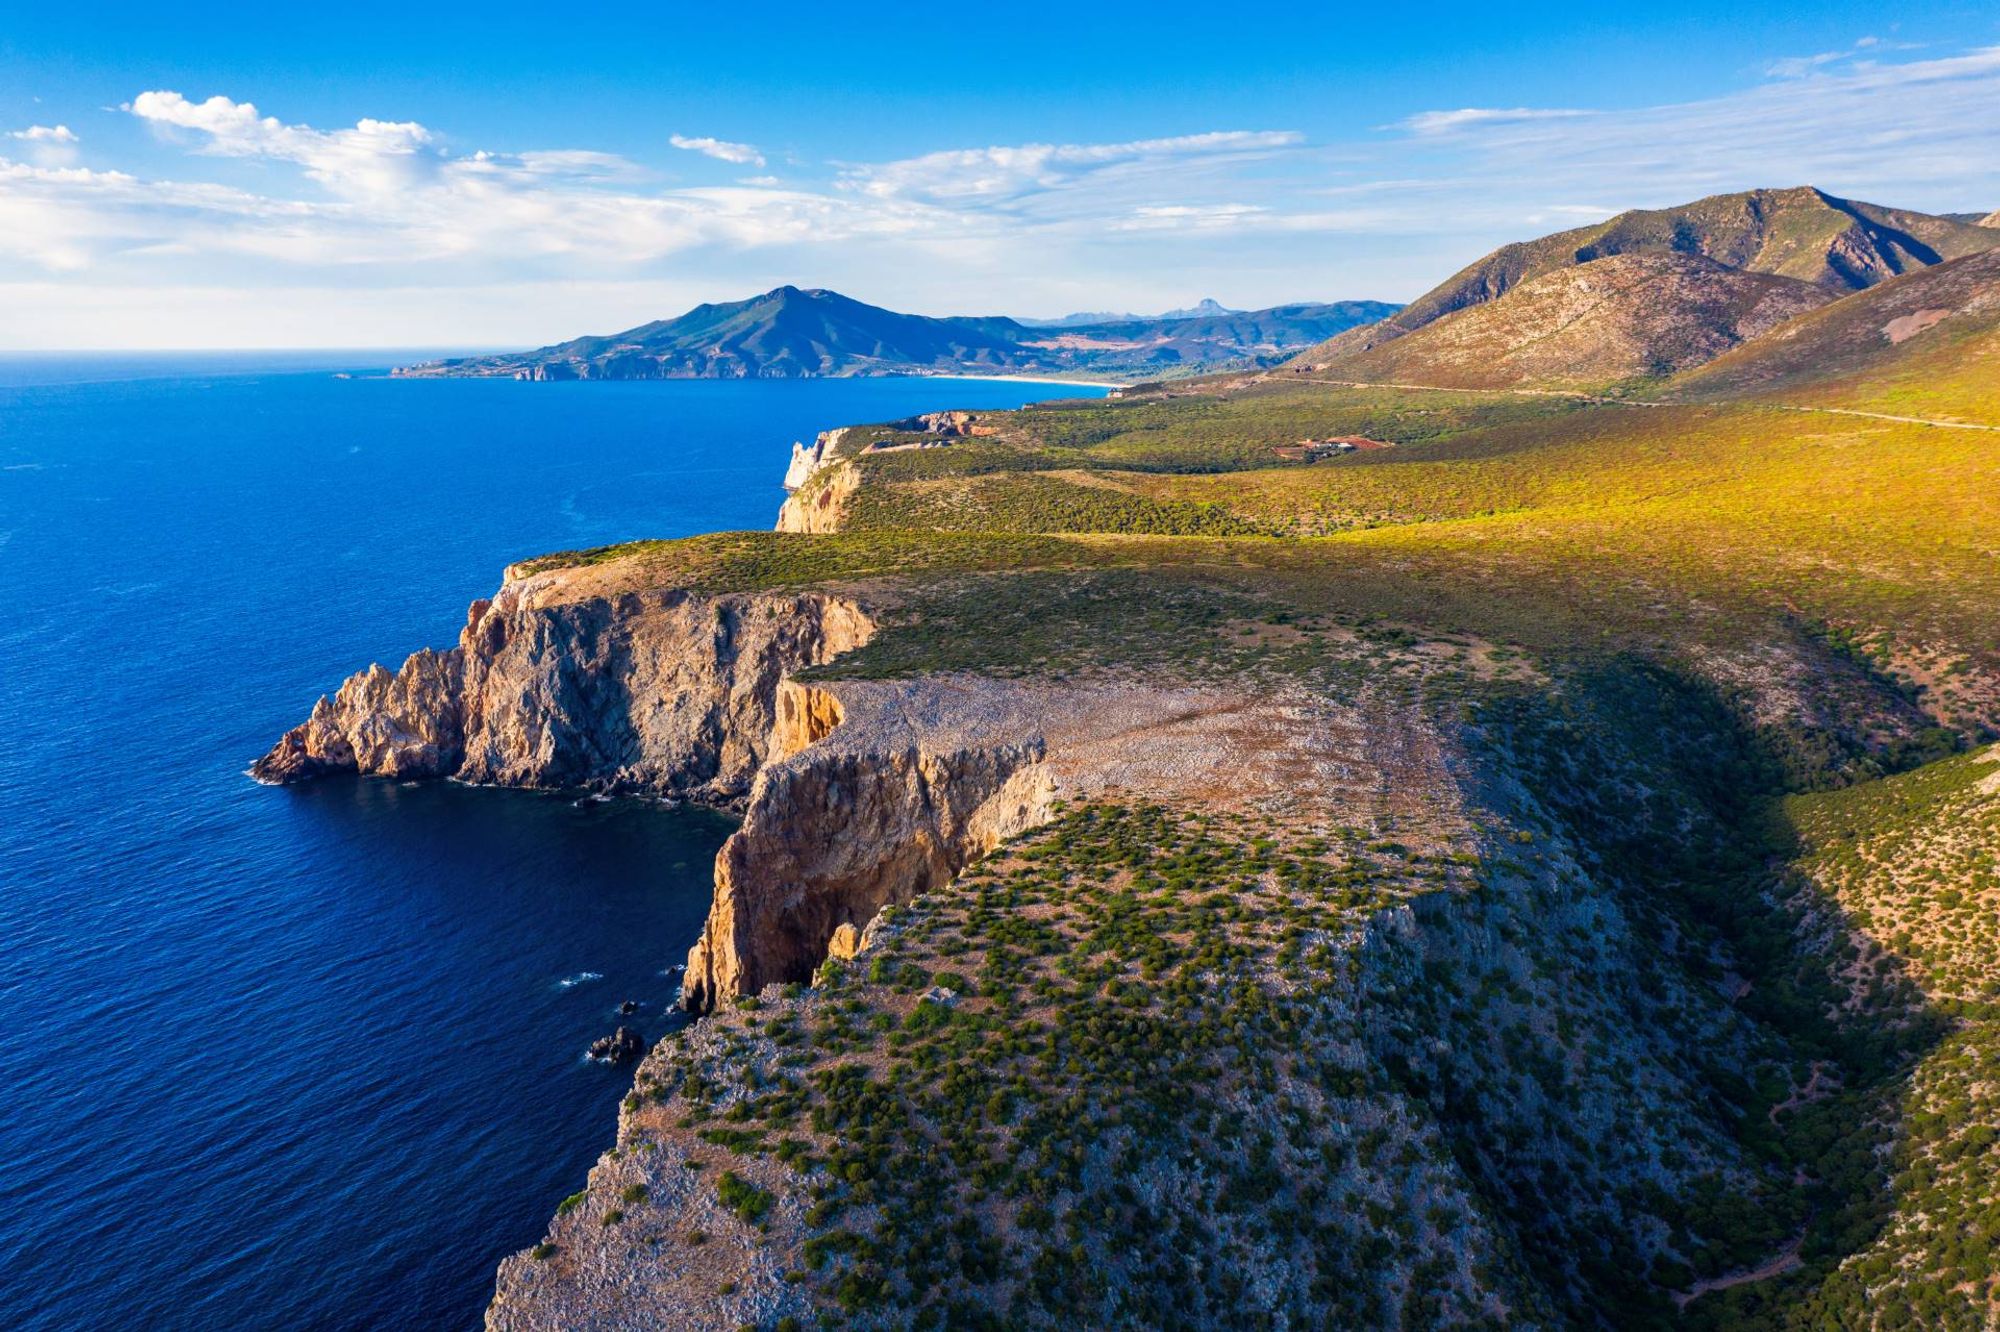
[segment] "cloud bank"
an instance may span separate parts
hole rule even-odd
[[[0,345],[37,345],[56,316],[48,292],[142,307],[155,290],[161,326],[171,325],[176,292],[201,291],[232,311],[254,304],[212,294],[303,289],[352,293],[355,340],[405,341],[456,336],[439,290],[463,289],[470,310],[503,290],[684,291],[693,299],[731,298],[785,279],[840,285],[905,308],[1043,313],[1220,296],[1239,302],[1412,294],[1492,244],[1617,211],[1757,185],[1817,184],[1838,193],[1916,207],[1986,212],[2000,203],[2000,46],[1918,58],[1866,39],[1841,52],[1771,61],[1769,78],[1725,97],[1645,108],[1453,107],[1413,111],[1376,130],[1321,141],[1296,128],[1227,128],[1128,140],[999,144],[928,151],[881,161],[789,162],[784,181],[762,174],[721,185],[685,185],[641,162],[586,147],[463,151],[447,133],[409,119],[363,117],[350,126],[318,129],[227,96],[141,90],[120,110],[155,140],[144,164],[101,165],[67,124],[23,126],[0,140]],[[731,166],[762,168],[766,155],[754,144],[675,133],[666,144]],[[527,312],[501,335],[533,340],[548,332]],[[363,301],[384,312],[372,334]]]

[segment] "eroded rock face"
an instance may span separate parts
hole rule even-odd
[[[1274,808],[1335,792],[1360,803],[1434,803],[1442,781],[1436,755],[1382,753],[1375,762],[1403,775],[1394,790],[1377,792],[1373,773],[1358,773],[1344,757],[1365,733],[1415,735],[1409,726],[1366,722],[1359,710],[1301,697],[1246,696],[1240,691],[1102,680],[1046,682],[939,676],[910,680],[781,685],[769,761],[751,790],[745,821],[717,856],[715,895],[703,937],[690,953],[682,1003],[699,1012],[773,983],[806,980],[828,956],[854,956],[883,907],[914,901],[1002,843],[1051,819],[1057,801],[1142,793],[1207,808],[1253,801]]]
[[[752,788],[746,822],[717,855],[715,895],[703,937],[690,953],[683,1001],[700,1012],[729,996],[754,993],[767,983],[808,979],[838,939],[848,949],[883,907],[912,901],[1003,841],[1047,820],[1054,790],[1041,735],[1011,735],[988,742],[949,733],[939,735],[882,706],[880,691],[865,691],[861,717],[848,721],[846,708],[826,689],[789,682],[782,685],[771,760]]]
[[[767,751],[780,679],[864,644],[874,633],[874,619],[855,601],[822,593],[702,594],[672,588],[573,598],[561,571],[510,581],[491,602],[474,602],[458,646],[446,653],[418,652],[396,673],[376,665],[350,679],[251,769],[261,781],[292,782],[341,771],[403,778],[452,775],[471,782],[516,786],[598,786],[726,800],[742,796]]]
[[[825,463],[849,428],[844,427],[820,433],[809,448],[795,440],[787,470],[783,478],[783,488],[789,492],[798,490],[818,467]]]
[[[290,731],[249,770],[257,779],[275,784],[301,781],[328,774],[357,771],[397,778],[433,777],[455,772],[463,755],[463,656],[457,649],[441,654],[425,649],[411,656],[397,673],[376,664],[348,679],[333,697],[320,697],[307,721]]]
[[[922,414],[892,423],[893,428],[906,431],[917,431],[947,437],[967,437],[995,434],[996,430],[992,426],[979,424],[980,418],[976,413],[963,410],[946,410]]]
[[[817,473],[819,480],[813,485],[793,490],[782,504],[775,531],[808,534],[837,532],[842,528],[848,503],[861,484],[859,470],[851,463],[843,463]]]

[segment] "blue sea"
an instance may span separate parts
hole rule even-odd
[[[662,972],[685,957],[708,907],[710,859],[732,825],[715,813],[643,803],[364,780],[276,790],[249,782],[243,768],[352,670],[453,641],[468,602],[491,592],[509,559],[637,537],[771,525],[790,444],[823,428],[946,407],[1005,407],[1076,390],[1015,382],[890,380],[588,384],[390,380],[379,373],[404,356],[0,357],[0,1328],[471,1328],[479,1325],[498,1258],[532,1242],[608,1141],[631,1073],[587,1063],[582,1052],[629,998],[648,1039],[668,1030],[677,982]]]

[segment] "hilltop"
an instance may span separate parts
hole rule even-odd
[[[855,375],[941,373],[1158,375],[1231,364],[1271,362],[1300,347],[1391,313],[1398,307],[1373,301],[1291,305],[1247,313],[1206,308],[1154,318],[1033,326],[1005,317],[931,317],[897,313],[829,291],[784,286],[745,301],[699,306],[683,315],[604,336],[584,337],[523,353],[446,360],[400,369],[401,376],[493,376],[534,379],[783,378]]]
[[[1674,208],[1627,211],[1601,223],[1502,247],[1458,272],[1386,320],[1341,334],[1295,357],[1297,367],[1347,377],[1343,368],[1352,359],[1466,310],[1491,303],[1521,313],[1522,329],[1511,333],[1505,328],[1512,315],[1493,314],[1479,323],[1486,341],[1497,337],[1503,347],[1532,340],[1526,303],[1509,300],[1516,289],[1557,273],[1579,269],[1615,255],[1686,255],[1708,260],[1723,269],[1797,281],[1840,297],[1934,264],[2000,246],[2000,230],[1966,221],[1842,199],[1810,187],[1722,194]],[[1711,355],[1736,344],[1725,314],[1737,304],[1721,283],[1709,283],[1710,292],[1698,298],[1726,318],[1709,320]],[[1647,317],[1637,309],[1612,318],[1629,326]],[[1407,352],[1396,363],[1421,369],[1422,356]]]
[[[1652,395],[1320,382],[1286,367],[1001,412],[946,412],[828,431],[809,453],[776,529],[556,553],[513,566],[452,647],[354,676],[257,764],[271,781],[351,772],[723,800],[740,809],[683,995],[699,1019],[647,1053],[607,1150],[537,1244],[503,1263],[487,1325],[498,1332],[636,1327],[1263,1327],[1984,1328],[2000,1315],[1994,1160],[2000,983],[1993,960],[2000,740],[2000,460],[1991,255],[1975,249],[1848,288],[1813,278],[1797,247],[1768,236],[1750,257],[1637,248],[1553,265],[1406,334],[1428,365],[1582,384],[1641,367]],[[1926,246],[1949,234],[1881,209]]]

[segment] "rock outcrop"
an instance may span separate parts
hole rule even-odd
[[[718,801],[740,798],[764,760],[781,679],[850,650],[871,638],[875,621],[855,600],[820,592],[707,595],[676,588],[601,593],[566,569],[511,579],[491,601],[474,602],[458,646],[446,652],[419,651],[395,673],[377,665],[353,677],[252,767],[252,775],[271,783],[293,782],[344,771],[403,778],[446,776],[483,784],[636,790]]]
[[[775,981],[805,981],[826,957],[836,933],[863,930],[884,906],[903,904],[942,882],[1003,841],[1046,820],[1054,786],[1043,764],[1047,743],[1037,734],[988,741],[931,734],[906,711],[891,709],[889,690],[861,690],[863,715],[830,743],[810,749],[843,720],[846,709],[824,688],[788,682],[781,687],[772,759],[755,780],[744,825],[727,842],[717,858],[715,896],[703,935],[689,955],[683,1003],[696,1011]]]
[[[621,1024],[611,1035],[601,1037],[592,1042],[588,1050],[589,1058],[620,1066],[639,1057],[646,1051],[645,1043],[638,1033]]]
[[[777,982],[804,981],[830,956],[853,956],[882,908],[912,902],[1000,844],[1049,820],[1061,800],[1138,793],[1204,806],[1249,802],[1284,808],[1306,790],[1373,808],[1421,808],[1436,798],[1441,777],[1435,754],[1384,755],[1377,761],[1404,774],[1395,792],[1378,791],[1338,758],[1367,730],[1358,712],[1298,698],[1258,698],[1199,688],[1112,681],[1030,682],[948,676],[905,680],[781,685],[769,762],[753,785],[744,823],[718,854],[715,895],[703,936],[690,953],[682,1003],[699,1012]]]
[[[815,471],[828,460],[849,427],[843,427],[818,434],[810,448],[795,441],[782,484],[787,493],[798,490]]]
[[[400,671],[392,672],[378,664],[349,678],[332,697],[321,697],[306,722],[286,733],[274,748],[253,765],[250,772],[262,782],[289,783],[335,773],[360,772],[395,778],[433,777],[456,771],[463,756],[463,654],[458,648],[441,654],[425,648],[409,657]],[[475,602],[468,623],[476,622],[488,603]]]
[[[996,432],[996,427],[980,424],[980,415],[964,410],[944,410],[921,414],[892,423],[892,428],[903,431],[911,431],[951,438],[990,436]]]
[[[802,534],[832,533],[841,530],[848,502],[860,486],[860,472],[851,462],[816,471],[814,484],[793,491],[782,504],[775,531]]]

